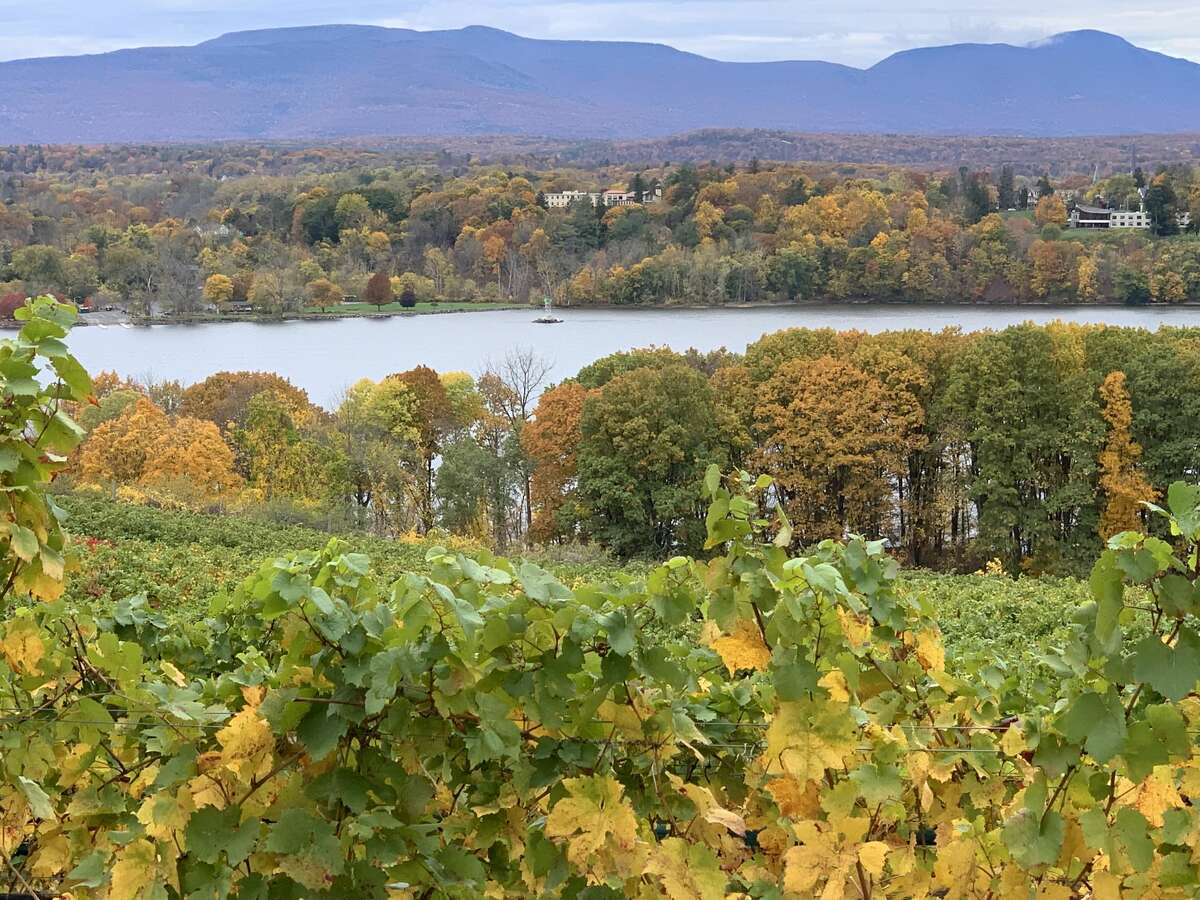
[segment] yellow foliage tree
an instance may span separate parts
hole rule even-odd
[[[1051,195],[1040,198],[1035,209],[1035,221],[1040,227],[1050,224],[1064,226],[1067,222],[1067,209],[1062,199],[1055,195]]]
[[[241,487],[241,480],[234,471],[234,454],[223,439],[217,426],[209,421],[188,417],[179,417],[169,421],[169,426],[159,433],[148,449],[144,470],[139,481],[145,485],[164,484],[176,481],[187,481],[201,497],[209,498],[232,495]]]
[[[1143,502],[1153,501],[1157,494],[1137,466],[1143,449],[1131,438],[1132,404],[1126,385],[1126,375],[1119,370],[1108,375],[1100,388],[1100,395],[1103,402],[1102,414],[1108,425],[1108,439],[1099,456],[1101,488],[1106,498],[1099,529],[1102,538],[1106,539],[1115,534],[1140,528],[1139,512]]]
[[[118,416],[97,426],[83,446],[79,462],[79,477],[85,483],[148,487],[177,491],[182,486],[189,499],[206,500],[233,493],[241,484],[233,469],[234,455],[212,422],[186,417],[169,417],[146,397],[140,397]]]
[[[208,277],[204,283],[203,292],[204,299],[215,306],[220,307],[228,303],[233,299],[235,292],[235,285],[232,279],[223,274],[217,273]]]
[[[85,483],[100,484],[106,483],[135,484],[145,471],[147,458],[158,437],[167,426],[167,416],[147,398],[141,397],[120,415],[102,424],[94,430],[82,447],[79,463],[79,476]]]

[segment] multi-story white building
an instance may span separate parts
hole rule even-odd
[[[554,209],[565,209],[577,202],[590,202],[593,207],[602,205],[607,207],[657,203],[662,199],[662,188],[657,188],[653,191],[643,191],[639,200],[638,192],[614,190],[607,190],[603,192],[567,191],[544,193],[544,197],[547,208]]]
[[[1068,225],[1072,228],[1133,229],[1150,229],[1153,225],[1153,220],[1144,206],[1136,210],[1121,210],[1077,204],[1071,210]],[[1187,228],[1191,224],[1190,213],[1182,212],[1177,215],[1177,225],[1181,228]]]
[[[581,191],[548,192],[543,195],[548,208],[567,208],[574,202],[587,200],[595,206],[600,195]]]

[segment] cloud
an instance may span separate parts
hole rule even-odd
[[[1065,30],[1095,28],[1117,33],[1142,46],[1200,61],[1200,4],[1175,0],[1152,0],[1149,8],[1120,0],[1062,0],[1053,6],[1041,0],[980,0],[964,11],[960,0],[917,0],[901,6],[892,0],[843,0],[836,4],[813,4],[790,0],[653,0],[489,0],[428,2],[424,0],[296,0],[287,4],[236,0],[53,0],[37,5],[0,0],[0,19],[6,23],[0,38],[0,58],[96,52],[128,46],[195,43],[230,30],[344,22],[430,29],[485,24],[540,38],[656,41],[714,57],[733,60],[822,59],[865,67],[896,51],[916,46],[967,41],[1023,43]]]

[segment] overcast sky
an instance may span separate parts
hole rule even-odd
[[[132,46],[195,43],[228,31],[278,26],[347,22],[427,29],[485,24],[533,37],[656,41],[717,58],[731,60],[820,59],[867,67],[895,51],[912,47],[966,41],[1023,43],[1066,30],[1094,28],[1117,33],[1144,47],[1200,61],[1200,3],[1195,0],[1012,0],[963,3],[959,0],[837,0],[831,3],[802,0],[491,0],[418,2],[414,0],[294,0],[284,3],[237,0],[47,0],[40,2],[0,0],[0,59],[95,52]]]

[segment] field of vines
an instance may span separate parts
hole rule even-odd
[[[815,898],[1185,898],[1200,891],[1200,744],[1200,487],[1173,484],[1159,509],[1169,540],[1127,532],[1111,538],[1086,582],[902,574],[882,542],[855,537],[795,550],[788,518],[765,502],[771,479],[709,468],[705,552],[637,570],[501,559],[478,547],[384,542],[53,495],[48,486],[82,436],[63,403],[87,401],[91,382],[65,346],[72,310],[42,298],[23,310],[20,336],[0,343],[0,601],[0,853],[10,891],[36,896],[132,900],[235,898],[656,898],[716,900]]]
[[[321,550],[335,536],[371,559],[373,576],[389,584],[406,572],[430,572],[429,550],[440,547],[437,538],[399,542],[362,534],[342,535],[239,517],[154,508],[84,493],[58,497],[79,550],[78,571],[68,582],[67,594],[74,599],[113,602],[144,594],[148,607],[170,622],[182,624],[202,622],[213,599],[230,594],[266,560],[294,550]],[[897,590],[929,604],[943,632],[949,666],[968,663],[972,657],[987,656],[1002,663],[1027,684],[1035,684],[1040,659],[1068,638],[1071,613],[1087,596],[1087,584],[1068,578],[1010,578],[1000,575],[948,575],[904,570],[898,574]],[[611,581],[644,576],[647,567],[637,563],[563,561],[536,553],[533,560],[554,573],[565,584]],[[455,551],[476,557],[483,549],[465,540],[442,535]]]

